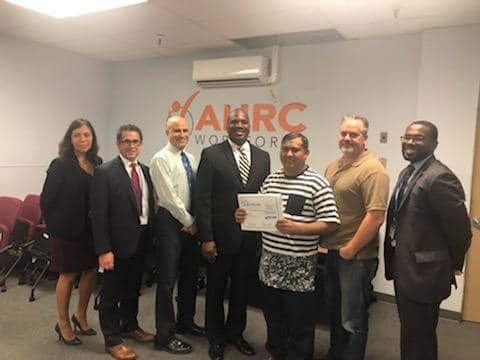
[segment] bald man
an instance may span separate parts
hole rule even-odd
[[[197,229],[191,204],[196,166],[195,158],[184,150],[188,143],[190,131],[188,122],[183,117],[175,116],[167,120],[165,133],[168,139],[167,145],[161,150],[155,154],[151,161],[150,172],[155,190],[158,196],[155,229],[157,241],[158,281],[156,295],[156,333],[154,345],[156,349],[166,351],[173,354],[186,354],[192,351],[191,345],[175,336],[176,333],[200,336],[204,334],[204,329],[194,324],[196,293],[196,283],[200,253],[196,235]],[[178,295],[177,324],[175,320],[172,293],[178,278]]]

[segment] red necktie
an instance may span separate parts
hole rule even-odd
[[[137,207],[140,215],[142,215],[142,191],[141,189],[139,176],[136,170],[136,165],[135,163],[131,163],[131,183],[135,196]]]

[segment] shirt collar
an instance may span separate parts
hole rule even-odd
[[[433,156],[433,154],[431,154],[425,158],[421,160],[419,160],[410,164],[413,166],[414,166],[415,170],[413,171],[417,172],[423,165],[423,164]]]
[[[166,146],[167,149],[174,154],[179,154],[186,151],[184,150],[186,149],[181,150],[176,147],[170,143],[170,141],[169,140]]]
[[[246,141],[240,146],[235,143],[229,138],[227,139],[231,147],[234,152],[236,151],[240,151],[240,149],[244,149],[248,154],[250,150],[250,145],[248,141]]]
[[[138,159],[136,159],[133,161],[131,161],[127,159],[120,154],[119,155],[119,156],[122,161],[122,162],[127,169],[129,169],[130,168],[132,163],[136,163],[134,164],[138,165]]]
[[[369,153],[367,149],[366,149],[351,163],[347,165],[357,167],[364,161],[366,160],[366,159],[369,155]],[[344,167],[344,165],[342,165],[342,161],[341,162],[340,160],[339,167]]]

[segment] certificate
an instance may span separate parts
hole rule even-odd
[[[248,212],[245,220],[241,225],[241,229],[245,231],[278,231],[275,226],[276,222],[283,217],[283,212],[282,199],[280,194],[238,194],[239,207],[243,208]]]

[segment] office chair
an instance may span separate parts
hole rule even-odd
[[[35,228],[39,223],[41,219],[40,200],[40,196],[31,194],[26,196],[20,207],[16,217],[14,226],[10,236],[10,243],[2,250],[15,258],[15,259],[11,266],[4,272],[0,278],[0,287],[2,292],[6,292],[6,280],[17,265],[24,257],[29,252],[25,251],[33,244],[33,237]],[[19,284],[23,283],[22,277],[23,273],[19,280]]]
[[[12,197],[0,196],[0,251],[10,244],[10,235],[13,229],[18,212],[22,203],[22,200]]]
[[[25,273],[30,272],[28,276],[30,280],[30,285],[32,286],[29,301],[35,301],[35,290],[46,273],[49,270],[52,259],[52,243],[51,238],[47,231],[45,224],[40,224],[35,228],[34,237],[34,241],[32,245],[28,250],[32,260],[27,265],[25,269]]]

